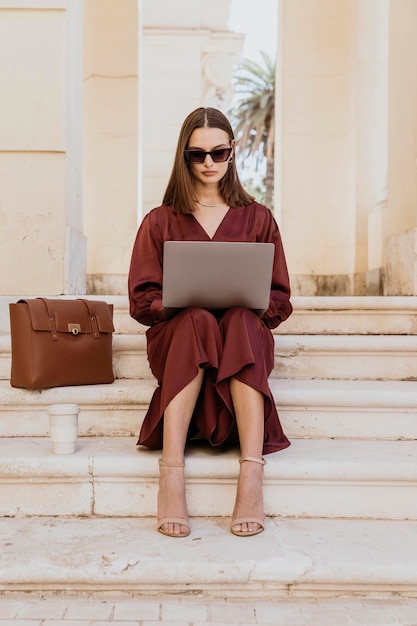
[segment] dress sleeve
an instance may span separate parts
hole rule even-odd
[[[265,242],[271,242],[275,245],[275,250],[270,299],[269,306],[262,318],[266,325],[271,329],[276,328],[278,325],[289,317],[293,309],[290,300],[290,284],[287,266],[279,228],[270,210],[264,207],[265,211],[260,217],[260,229],[259,240]]]
[[[162,307],[162,270],[163,242],[154,212],[145,215],[137,234],[132,253],[128,282],[130,309],[130,315],[139,322],[147,326],[151,326],[163,320]]]

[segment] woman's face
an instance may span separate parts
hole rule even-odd
[[[229,136],[224,130],[216,128],[202,127],[194,130],[190,137],[187,148],[189,150],[198,150],[207,152],[234,147],[235,141],[230,141]],[[204,161],[200,164],[190,163],[191,172],[195,180],[203,184],[209,184],[218,183],[225,175],[229,166],[229,159],[231,155],[223,162],[214,162],[210,155],[206,155]]]

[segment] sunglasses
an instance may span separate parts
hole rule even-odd
[[[214,163],[218,163],[227,161],[231,153],[233,148],[229,148],[223,148],[210,151],[196,150],[184,150],[185,157],[189,163],[194,164],[202,164],[205,160],[209,154]]]

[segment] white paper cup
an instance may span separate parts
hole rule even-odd
[[[80,409],[78,405],[72,404],[57,404],[49,406],[48,410],[49,416],[49,433],[52,444],[52,449],[54,454],[71,454],[75,452],[76,448],[76,442],[78,435],[78,417]]]

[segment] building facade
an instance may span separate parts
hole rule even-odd
[[[174,3],[165,0],[0,0],[1,95],[0,142],[1,295],[124,294],[133,240],[142,216],[160,201],[170,172],[179,126],[187,113],[198,106],[214,106],[227,110],[232,96],[231,75],[242,54],[243,35],[231,32],[228,25],[231,0],[179,0]],[[276,118],[278,141],[276,152],[276,214],[283,235],[294,295],[417,295],[417,1],[406,0],[279,0]]]

